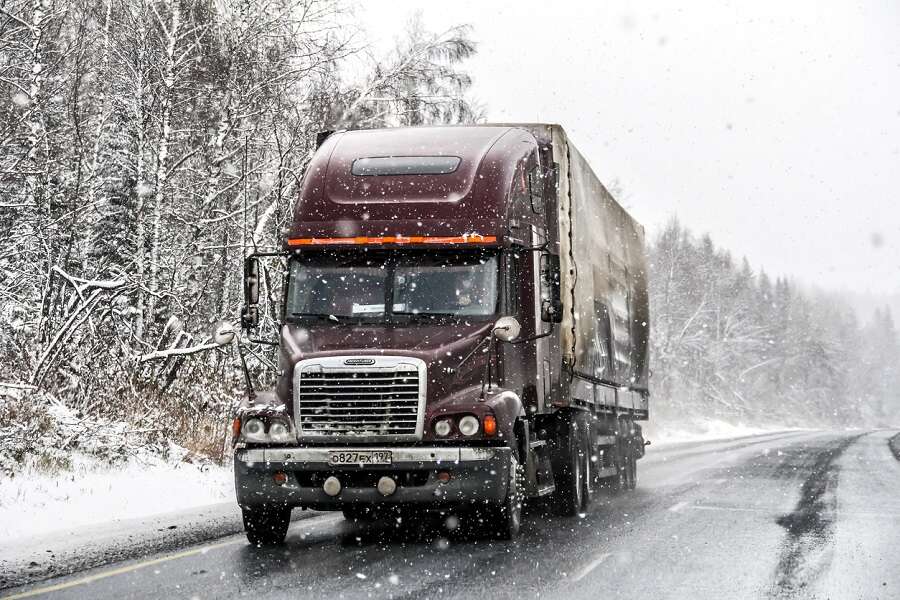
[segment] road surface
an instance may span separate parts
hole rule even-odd
[[[252,548],[239,534],[0,592],[0,596],[109,599],[136,598],[564,598],[568,600],[607,598],[900,598],[900,462],[887,445],[896,432],[799,432],[795,431],[721,441],[652,446],[639,464],[638,490],[616,495],[600,494],[582,517],[561,518],[531,507],[520,537],[515,542],[498,542],[448,530],[442,521],[395,527],[390,524],[362,525],[347,522],[337,513],[319,514],[293,523],[285,546],[274,549]]]

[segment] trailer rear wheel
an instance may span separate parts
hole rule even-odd
[[[587,463],[589,459],[590,450],[586,441],[587,435],[578,426],[578,422],[573,415],[563,426],[567,429],[561,437],[559,449],[562,455],[557,463],[560,468],[554,470],[556,490],[554,498],[558,512],[564,516],[575,516],[585,508],[587,503],[585,491],[590,484],[587,480],[589,473]]]
[[[283,543],[290,523],[291,510],[289,506],[265,504],[256,506],[242,507],[242,514],[245,531],[248,541],[255,546],[271,546]]]
[[[610,448],[612,463],[610,466],[616,467],[616,473],[601,480],[603,486],[613,494],[617,494],[627,488],[627,472],[628,454],[626,444],[618,443]]]
[[[627,446],[624,473],[624,488],[628,490],[633,490],[636,488],[637,478],[637,453],[630,443]]]

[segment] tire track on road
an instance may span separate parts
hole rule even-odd
[[[889,439],[888,444],[891,451],[896,459],[900,462],[900,433]]]
[[[836,508],[836,490],[839,478],[839,469],[835,462],[845,450],[865,434],[860,434],[833,442],[815,455],[810,470],[801,487],[800,499],[792,512],[779,517],[776,521],[786,532],[776,569],[774,585],[769,595],[774,598],[794,597],[808,587],[830,564],[832,555],[831,541],[833,536],[834,513]]]

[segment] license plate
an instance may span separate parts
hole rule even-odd
[[[392,463],[392,455],[391,451],[336,451],[330,453],[329,460],[329,464],[334,465],[388,465]]]

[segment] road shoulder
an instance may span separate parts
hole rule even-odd
[[[17,539],[10,543],[0,543],[0,590],[25,585],[155,553],[168,552],[242,532],[243,527],[239,508],[232,501],[148,517],[122,520],[40,535],[26,539]],[[295,510],[292,519],[297,520],[322,514],[318,512]]]

